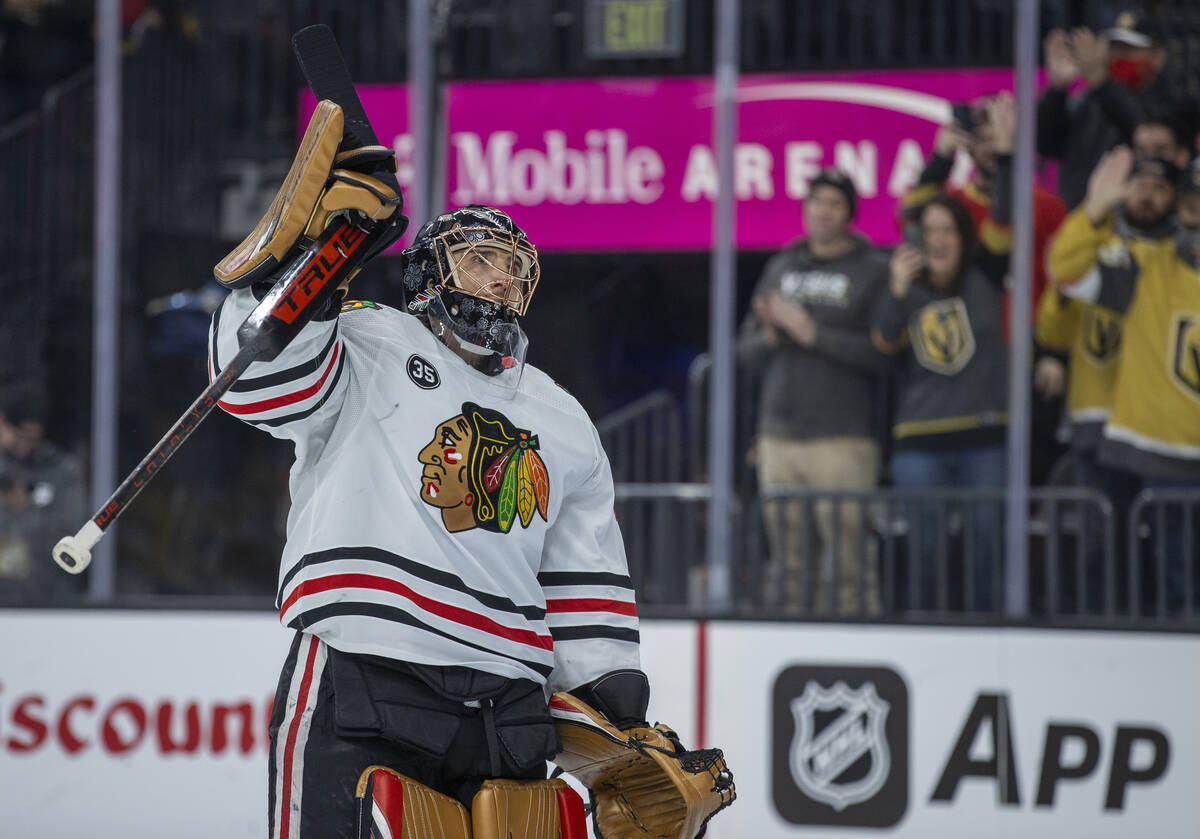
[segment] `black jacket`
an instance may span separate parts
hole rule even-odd
[[[1085,196],[1089,177],[1102,155],[1117,144],[1129,144],[1136,125],[1150,115],[1190,120],[1194,106],[1186,97],[1187,84],[1161,76],[1148,90],[1136,92],[1110,79],[1077,97],[1071,97],[1066,90],[1048,88],[1039,103],[1037,111],[1037,153],[1043,157],[1059,161],[1057,191],[1069,210],[1080,204]]]

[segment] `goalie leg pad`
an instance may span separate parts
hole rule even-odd
[[[300,239],[323,192],[343,134],[343,117],[341,108],[332,102],[324,100],[318,103],[290,169],[267,212],[247,238],[217,264],[214,270],[215,279],[228,288],[242,288],[267,279],[286,259]]]
[[[391,769],[381,766],[370,766],[360,776],[356,790],[358,805],[358,839],[472,839],[471,828],[467,812],[461,803]]]
[[[475,839],[508,839],[515,836],[524,839],[588,839],[582,801],[577,793],[560,779],[529,781],[496,779],[484,781],[481,788],[472,801],[472,819]]]

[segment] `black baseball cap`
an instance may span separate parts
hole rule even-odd
[[[1130,178],[1141,175],[1148,175],[1160,178],[1174,186],[1179,184],[1182,173],[1180,167],[1168,160],[1156,157],[1136,157],[1130,173]]]
[[[832,187],[840,191],[844,196],[849,206],[849,218],[853,219],[856,212],[856,202],[857,198],[856,191],[850,178],[838,169],[830,167],[822,170],[810,183],[810,194],[817,187],[823,185]]]

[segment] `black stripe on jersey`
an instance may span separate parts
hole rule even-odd
[[[366,602],[340,601],[311,609],[300,613],[288,623],[289,627],[300,630],[332,617],[345,616],[366,616],[407,625],[490,655],[511,659],[548,678],[553,670],[552,666],[505,653],[486,646],[476,644],[430,626],[411,614],[399,608]]]
[[[555,642],[603,638],[640,643],[640,634],[637,630],[626,628],[601,625],[583,625],[581,626],[557,627],[550,627],[551,635]]]
[[[546,610],[536,605],[519,606],[506,597],[468,588],[456,574],[431,568],[415,561],[377,548],[363,547],[341,547],[308,554],[289,570],[280,585],[275,608],[282,608],[282,592],[301,570],[321,563],[347,559],[379,562],[399,569],[410,575],[468,595],[483,605],[496,610],[520,615],[528,620],[537,621],[545,618]]]
[[[332,381],[326,389],[325,393],[318,402],[306,410],[292,414],[266,420],[246,420],[254,425],[274,427],[304,419],[312,414],[323,406],[336,387],[342,373],[345,362],[345,352],[339,355],[338,367]]]
[[[544,587],[559,586],[611,586],[624,588],[632,590],[634,588],[630,576],[604,572],[541,572],[537,577],[539,584]]]
[[[233,392],[247,392],[288,383],[313,374],[318,371],[331,350],[338,336],[338,331],[335,327],[331,332],[330,338],[327,343],[317,356],[307,361],[287,369],[259,377],[239,379],[229,390]]]

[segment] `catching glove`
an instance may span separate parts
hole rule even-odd
[[[732,803],[736,796],[733,778],[720,749],[683,750],[675,733],[664,725],[619,730],[587,704],[568,693],[556,693],[549,704],[563,748],[554,763],[580,780],[591,792],[595,830],[598,839],[694,839],[702,835],[709,818]]]

